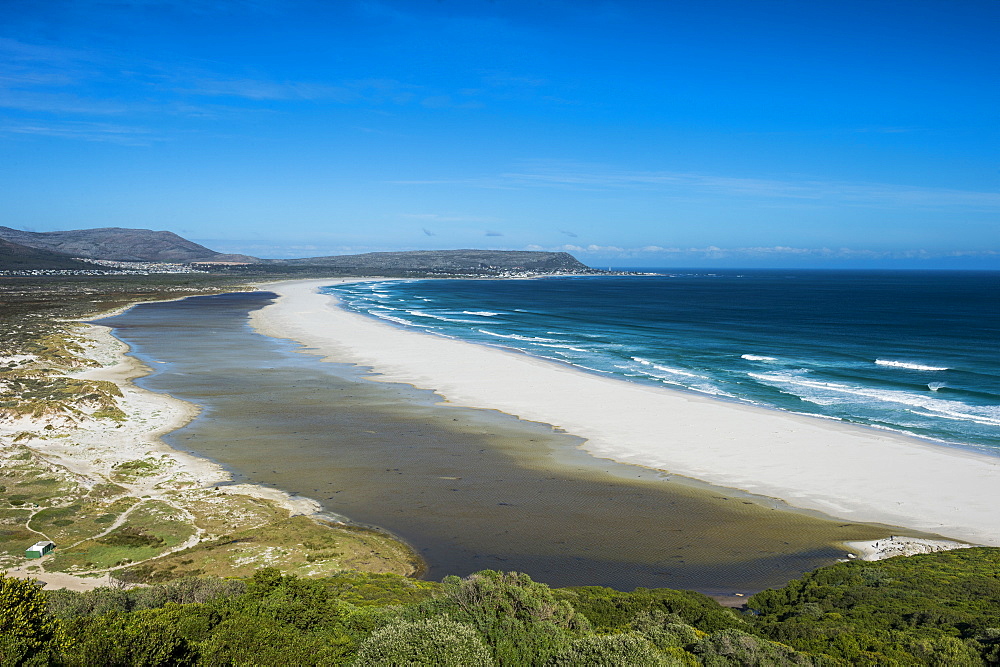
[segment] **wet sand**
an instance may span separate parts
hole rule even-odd
[[[220,462],[240,481],[263,483],[319,501],[325,511],[389,530],[414,546],[428,562],[427,578],[467,574],[483,568],[524,571],[552,585],[666,586],[718,593],[749,592],[777,585],[846,554],[835,543],[874,539],[904,532],[898,528],[837,521],[787,509],[774,500],[684,482],[658,471],[596,458],[579,449],[580,438],[499,412],[442,405],[440,395],[402,383],[369,381],[370,368],[327,361],[296,344],[257,334],[248,326],[248,313],[271,303],[274,295],[259,292],[192,298],[176,302],[140,305],[119,316],[103,320],[154,372],[137,384],[202,406],[199,418],[164,438],[171,446]]]
[[[553,424],[586,439],[585,449],[596,456],[673,472],[724,487],[780,498],[793,506],[817,510],[849,521],[872,521],[898,525],[973,543],[1000,546],[1000,526],[995,509],[1000,497],[1000,457],[912,438],[890,431],[860,426],[602,376],[521,353],[403,329],[339,308],[334,297],[316,292],[326,281],[288,281],[270,287],[282,297],[273,305],[253,314],[254,327],[270,335],[287,337],[314,347],[334,360],[370,365],[382,380],[409,383],[439,392],[449,404],[495,409],[530,420]]]

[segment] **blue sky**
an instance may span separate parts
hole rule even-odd
[[[442,248],[561,249],[594,266],[699,266],[1000,268],[1000,4],[997,0],[735,1],[306,0],[0,0],[0,224],[37,231],[113,226],[167,229],[222,251],[269,257],[297,257],[385,250]]]

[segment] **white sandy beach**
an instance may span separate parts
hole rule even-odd
[[[87,489],[113,478],[116,466],[127,461],[155,459],[159,472],[130,481],[115,479],[124,496],[174,502],[176,493],[182,490],[191,494],[205,493],[222,483],[227,484],[211,494],[239,495],[270,500],[291,514],[316,514],[321,506],[309,498],[294,497],[280,490],[251,484],[230,484],[231,474],[216,463],[169,447],[160,439],[163,435],[181,427],[197,415],[197,407],[165,394],[150,392],[131,382],[149,371],[134,358],[126,355],[128,346],[113,336],[107,327],[88,324],[76,332],[83,349],[81,355],[98,363],[97,367],[71,372],[73,378],[113,382],[122,393],[118,405],[128,417],[122,422],[84,418],[68,419],[57,415],[41,418],[26,416],[19,419],[0,419],[0,451],[11,452],[17,434],[36,433],[22,442],[49,464],[53,475],[67,475]],[[45,572],[46,558],[0,569],[10,576],[35,578],[50,588],[90,589],[110,584],[108,574],[84,576],[62,572]],[[212,536],[199,529],[191,538],[160,556],[184,549]],[[118,526],[117,522],[108,526],[107,532]],[[48,535],[38,534],[38,539],[47,539]]]
[[[440,393],[450,404],[499,410],[524,419],[547,423],[586,439],[584,448],[596,456],[656,468],[718,485],[781,499],[793,506],[820,511],[841,519],[897,525],[978,544],[1000,546],[1000,459],[876,430],[600,377],[521,354],[397,328],[336,307],[335,298],[317,293],[318,288],[338,281],[334,279],[273,283],[261,287],[281,295],[276,303],[252,314],[252,326],[265,335],[296,340],[333,360],[371,366],[381,380],[408,383]]]

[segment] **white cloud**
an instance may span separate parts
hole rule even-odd
[[[924,249],[880,250],[857,248],[806,248],[786,246],[720,247],[712,245],[701,247],[666,247],[654,245],[626,248],[610,245],[589,244],[585,246],[570,244],[549,247],[533,244],[524,247],[528,250],[560,251],[590,255],[625,258],[696,259],[787,257],[798,257],[824,259],[934,259],[950,257],[989,258],[1000,257],[1000,250],[961,250],[933,251]]]
[[[463,222],[484,223],[495,222],[498,220],[492,217],[461,215],[463,214],[448,214],[422,213],[420,214],[400,214],[399,217],[407,219],[436,222]]]
[[[145,128],[106,123],[88,122],[0,122],[0,135],[30,135],[56,137],[98,142],[105,142],[136,146],[145,146],[157,141],[163,141],[163,138]]]
[[[287,81],[274,81],[250,79],[198,79],[190,88],[182,89],[181,92],[206,96],[237,97],[253,100],[315,100],[326,99],[344,103],[361,99],[361,93],[339,86],[332,86],[320,83]]]

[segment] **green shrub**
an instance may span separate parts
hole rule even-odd
[[[34,580],[8,577],[0,571],[0,665],[45,664],[51,652],[63,644],[60,623],[50,614],[42,587]]]
[[[569,601],[576,610],[588,618],[594,629],[600,632],[621,632],[629,629],[634,619],[640,614],[656,612],[677,615],[677,621],[697,627],[707,633],[728,628],[746,628],[746,622],[730,610],[723,608],[714,600],[700,593],[662,588],[652,589],[638,588],[631,592],[623,592],[599,586],[564,588],[556,593],[559,598]]]
[[[471,626],[454,621],[446,615],[434,618],[412,621],[400,621],[387,625],[371,634],[359,647],[354,665],[361,667],[388,665],[432,665],[444,667],[466,667],[471,666],[488,667],[494,664],[491,653],[478,633]]]
[[[963,664],[970,654],[978,654],[978,665],[998,654],[998,638],[988,630],[1000,627],[1000,548],[971,548],[869,562],[849,562],[818,569],[780,589],[763,591],[750,599],[748,605],[759,613],[753,624],[758,633],[802,651],[827,654],[850,663],[869,662],[916,664]]]
[[[633,633],[624,633],[611,635],[583,637],[572,641],[569,645],[552,656],[546,664],[555,667],[571,666],[606,667],[619,667],[625,665],[632,667],[659,667],[667,665],[686,665],[691,663],[678,661],[664,656],[643,636]]]
[[[351,645],[348,639],[316,632],[306,632],[275,619],[257,615],[236,615],[224,621],[212,629],[211,636],[200,644],[202,665],[320,665],[341,664]]]
[[[438,600],[437,609],[450,614],[456,619],[477,629],[492,650],[496,663],[506,665],[541,664],[579,635],[590,630],[589,623],[566,600],[557,600],[549,586],[534,581],[526,574],[513,572],[505,573],[485,569],[462,580],[454,576],[445,578],[442,584],[443,596]]]
[[[740,630],[733,628],[719,631],[701,640],[691,649],[704,664],[710,666],[735,665],[774,667],[788,665],[810,665],[817,664],[812,657],[795,651],[791,648],[781,644],[757,637]]]
[[[158,610],[146,610],[127,614],[115,613],[103,616],[80,617],[68,622],[77,641],[63,653],[64,663],[72,667],[90,667],[96,665],[111,667],[128,666],[159,667],[193,665],[197,657],[197,651],[181,634],[171,619],[161,616]]]

